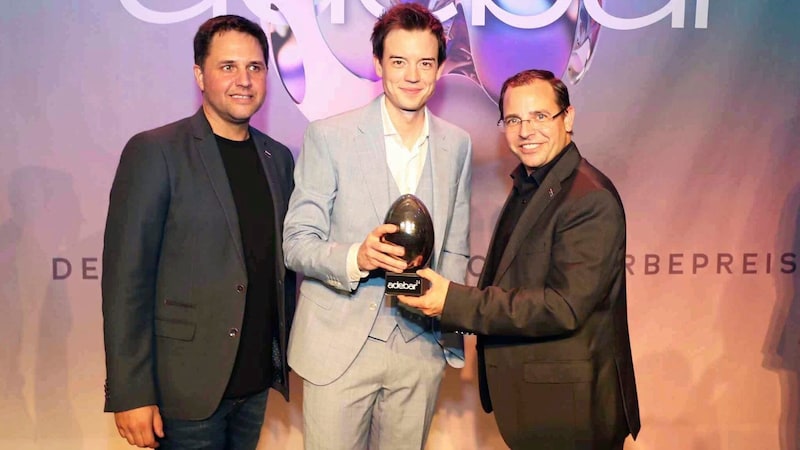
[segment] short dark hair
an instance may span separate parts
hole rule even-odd
[[[378,60],[382,60],[386,36],[394,29],[402,29],[407,31],[428,30],[435,36],[438,42],[438,50],[437,61],[438,65],[442,65],[446,58],[446,39],[442,22],[425,7],[416,3],[401,3],[393,6],[384,12],[375,23],[371,37],[371,41],[373,49],[373,54]]]
[[[265,33],[260,25],[245,18],[237,15],[223,15],[209,19],[200,26],[194,38],[194,63],[202,68],[208,54],[212,39],[216,34],[231,31],[236,31],[248,34],[254,37],[259,43],[262,49],[265,64],[268,64],[268,43]]]
[[[536,80],[546,81],[550,84],[554,91],[559,109],[565,109],[570,106],[570,102],[568,90],[565,84],[550,71],[537,69],[529,69],[518,73],[505,80],[500,91],[499,104],[500,119],[504,119],[503,103],[504,95],[508,87],[517,87],[531,84]]]

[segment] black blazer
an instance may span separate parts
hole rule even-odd
[[[640,428],[637,397],[627,322],[625,276],[625,221],[622,203],[611,181],[581,157],[576,147],[571,143],[537,190],[514,228],[493,280],[480,279],[477,289],[451,283],[441,318],[443,328],[477,333],[479,383],[482,405],[487,412],[493,411],[501,434],[508,445],[516,449],[606,449],[630,433],[635,438]]]
[[[179,419],[204,419],[211,415],[218,405],[226,388],[236,356],[248,282],[236,209],[226,172],[213,133],[201,109],[192,117],[134,136],[124,148],[111,190],[103,253],[102,293],[107,376],[105,411],[122,411],[149,404],[157,404],[164,415]],[[293,185],[293,158],[288,148],[251,127],[250,131],[262,162],[273,200],[276,225],[274,230],[264,230],[280,242],[284,219]],[[274,386],[288,401],[288,370],[286,351],[289,328],[295,308],[295,274],[285,268],[280,244],[275,255],[278,339],[269,344],[280,353]]]

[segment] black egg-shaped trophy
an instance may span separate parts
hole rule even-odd
[[[399,197],[390,207],[383,222],[399,226],[399,231],[394,233],[385,235],[383,239],[405,248],[404,260],[408,263],[407,269],[402,273],[386,272],[386,293],[393,295],[403,295],[418,296],[423,295],[427,287],[427,281],[416,274],[417,270],[424,267],[429,263],[434,245],[434,230],[431,215],[422,201],[417,196],[406,194]]]

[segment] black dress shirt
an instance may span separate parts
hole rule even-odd
[[[520,217],[538,188],[543,183],[546,176],[566,151],[575,144],[570,143],[551,161],[539,168],[534,169],[529,175],[526,168],[521,162],[510,175],[513,180],[513,186],[511,194],[506,206],[502,212],[492,245],[484,267],[483,281],[485,285],[490,285],[494,280],[499,263],[507,245],[510,237]]]

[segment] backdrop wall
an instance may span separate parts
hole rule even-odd
[[[515,159],[505,150],[494,125],[498,116],[494,101],[501,80],[522,68],[545,67],[567,78],[577,113],[575,140],[587,158],[612,178],[622,194],[628,221],[629,316],[643,427],[639,440],[625,449],[796,449],[800,427],[797,371],[800,366],[800,133],[800,34],[795,30],[800,7],[797,1],[696,0],[584,1],[442,0],[425,2],[444,20],[451,37],[447,74],[440,81],[430,108],[471,132],[474,147],[471,283],[476,281],[493,226],[506,195]],[[299,153],[307,122],[365,103],[381,89],[371,70],[368,36],[376,15],[390,0],[265,1],[245,0],[90,0],[76,1],[30,0],[0,5],[0,104],[3,108],[0,138],[0,448],[65,449],[127,448],[116,432],[111,415],[102,413],[104,372],[99,281],[103,231],[109,189],[122,146],[133,134],[192,114],[201,103],[193,78],[191,40],[198,26],[212,15],[236,13],[261,22],[270,33],[272,47],[268,101],[252,123]],[[447,371],[428,449],[504,449],[492,417],[482,412],[477,395],[474,340],[468,339],[467,368]],[[260,448],[301,448],[301,382],[295,376],[291,403],[271,395]]]

